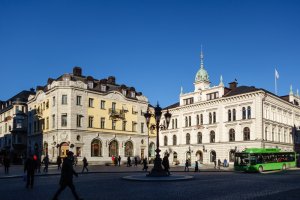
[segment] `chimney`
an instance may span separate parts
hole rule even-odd
[[[78,76],[82,76],[82,69],[81,68],[76,66],[76,67],[73,68],[73,75]]]
[[[229,83],[229,88],[232,89],[236,89],[238,84],[237,80],[235,78],[235,81]]]

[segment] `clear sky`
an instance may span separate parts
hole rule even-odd
[[[105,78],[111,75],[115,76],[118,83],[134,87],[148,97],[152,105],[159,101],[162,107],[178,102],[181,85],[184,92],[193,91],[193,82],[200,65],[200,51],[202,43],[204,54],[204,65],[209,74],[212,85],[217,85],[221,74],[226,85],[236,78],[240,85],[256,86],[274,92],[274,69],[277,68],[279,73],[278,88],[279,96],[288,94],[291,83],[295,92],[300,86],[300,1],[294,0],[250,0],[246,1],[230,0],[202,0],[192,1],[184,0],[180,1],[172,0],[123,0],[119,1],[111,0],[80,0],[39,0],[35,1],[27,0],[0,0],[0,100],[6,100],[22,90],[29,89],[38,85],[45,85],[49,77],[56,78],[62,74],[72,72],[73,66],[79,66],[83,68],[84,75],[91,75],[95,78],[100,79]]]

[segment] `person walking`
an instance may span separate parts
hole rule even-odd
[[[8,155],[5,155],[4,160],[3,158],[3,162],[5,173],[6,174],[10,173],[9,172],[10,163],[10,159]]]
[[[134,158],[134,166],[137,167],[138,162],[137,157],[136,155]]]
[[[223,162],[223,167],[228,167],[227,161],[226,157]]]
[[[189,163],[188,159],[186,159],[185,166],[184,172],[185,171],[189,172]]]
[[[71,189],[72,193],[76,200],[81,200],[78,195],[75,189],[75,187],[73,183],[73,176],[74,174],[77,178],[78,177],[78,173],[73,169],[73,152],[69,151],[67,154],[67,156],[64,160],[62,167],[61,173],[61,177],[59,182],[60,186],[53,198],[53,200],[57,200],[60,194],[67,186]]]
[[[33,158],[36,162],[37,164],[36,171],[37,173],[41,173],[41,160],[39,157],[38,159],[36,155],[34,155]]]
[[[118,159],[118,166],[120,166],[121,160],[121,156],[119,154]]]
[[[87,167],[88,165],[88,163],[86,157],[84,157],[83,160],[83,165],[82,174],[86,168],[87,173],[89,171]]]
[[[216,164],[217,166],[216,159],[213,160],[214,164],[214,168],[216,169]]]
[[[24,175],[27,171],[27,179],[26,188],[30,187],[29,186],[29,184],[31,188],[33,188],[34,182],[34,174],[37,167],[37,162],[38,161],[34,160],[33,155],[30,155],[25,162],[24,167]]]
[[[162,164],[164,168],[164,169],[168,176],[170,175],[170,173],[169,169],[170,169],[168,157],[169,157],[169,154],[166,154],[163,159]]]
[[[128,156],[127,161],[127,167],[131,167],[131,161],[130,156]]]
[[[220,169],[221,165],[221,161],[222,160],[218,159],[218,169]]]
[[[143,161],[143,169],[142,170],[147,172],[148,166],[147,158],[144,158]]]
[[[49,163],[49,159],[48,155],[46,155],[43,160],[44,166],[43,172],[46,172],[47,174],[48,170]]]
[[[60,156],[57,156],[57,170],[61,170],[61,167],[62,161]]]
[[[195,172],[198,172],[199,170],[198,165],[198,161],[195,161]]]

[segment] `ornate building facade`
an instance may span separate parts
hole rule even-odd
[[[27,104],[28,96],[34,94],[33,90],[29,91],[23,91],[11,98],[6,101],[0,101],[0,155],[5,155],[3,154],[9,155],[14,163],[21,163],[22,159],[26,154],[27,136]]]
[[[73,73],[65,74],[54,80],[49,78],[46,86],[38,86],[35,95],[30,95],[28,105],[29,110],[28,131],[28,152],[37,154],[42,157],[48,154],[51,161],[55,161],[58,155],[64,157],[69,150],[73,151],[80,161],[85,156],[89,162],[101,164],[111,163],[112,157],[121,156],[124,162],[128,156],[148,157],[148,146],[155,148],[155,136],[154,132],[148,132],[145,121],[144,114],[148,107],[148,99],[141,92],[137,92],[134,87],[128,87],[124,85],[116,84],[115,77],[111,76],[106,79],[97,80],[90,76],[82,76],[82,69],[74,66]]]
[[[161,146],[162,152],[170,153],[170,162],[184,164],[186,159],[193,163],[196,161],[207,164],[219,159],[223,162],[225,158],[230,162],[234,162],[234,153],[251,147],[266,148],[277,147],[286,151],[293,151],[292,126],[300,126],[300,109],[299,105],[300,99],[298,93],[294,95],[292,88],[288,96],[278,96],[264,89],[246,86],[238,86],[237,80],[229,84],[229,87],[224,87],[222,75],[218,86],[210,86],[209,76],[204,67],[203,60],[203,55],[201,51],[201,61],[200,68],[196,74],[194,84],[195,88],[193,92],[187,93],[181,92],[179,102],[164,109],[165,112],[167,108],[172,115],[171,123],[168,130],[163,130],[160,135]]]

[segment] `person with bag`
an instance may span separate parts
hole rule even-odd
[[[31,189],[32,187],[33,189],[34,179],[34,173],[37,167],[37,164],[33,157],[33,155],[30,155],[25,162],[24,169],[24,175],[27,171],[27,176],[24,176],[23,178],[25,182],[26,179],[26,188],[28,188],[30,184]]]
[[[86,168],[87,172],[89,171],[87,167],[88,165],[88,163],[86,157],[84,157],[83,160],[83,165],[82,174]]]

